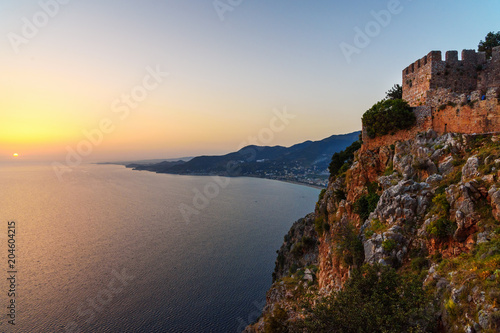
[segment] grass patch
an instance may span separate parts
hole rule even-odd
[[[420,272],[423,270],[421,269],[428,268],[429,266],[429,261],[424,257],[417,257],[411,260],[411,269],[416,272]]]
[[[394,173],[393,162],[391,161],[388,166],[384,172],[384,176],[389,176],[393,174]]]
[[[369,227],[365,229],[365,236],[369,238],[370,237],[374,234],[376,233],[380,233],[386,230],[387,228],[387,226],[382,223],[378,218],[376,218],[372,220],[370,225]]]

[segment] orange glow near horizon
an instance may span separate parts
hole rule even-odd
[[[50,25],[26,45],[22,45],[18,54],[9,49],[0,56],[2,73],[0,81],[0,161],[14,159],[13,152],[17,152],[22,160],[64,160],[68,151],[89,140],[85,133],[95,134],[90,154],[84,157],[84,161],[101,161],[122,159],[172,158],[205,154],[225,154],[236,150],[251,137],[255,137],[264,128],[268,127],[274,108],[286,107],[299,117],[276,136],[270,145],[290,145],[310,139],[321,139],[333,134],[358,130],[360,120],[356,119],[346,127],[345,122],[323,121],[318,123],[314,117],[304,116],[306,111],[314,110],[326,114],[330,113],[330,104],[314,105],[332,91],[326,83],[323,90],[310,88],[310,82],[320,82],[295,73],[298,68],[291,65],[278,66],[267,58],[267,45],[251,49],[254,55],[242,66],[239,46],[222,53],[214,52],[213,43],[219,41],[218,35],[230,32],[218,20],[211,7],[195,25],[186,25],[181,38],[178,32],[188,21],[175,15],[166,20],[164,16],[177,11],[167,11],[157,17],[158,11],[151,8],[149,14],[156,18],[144,20],[146,35],[136,33],[142,29],[129,24],[130,19],[138,19],[134,11],[122,12],[123,16],[106,16],[95,18],[90,6],[88,12],[68,8],[64,15],[53,19]],[[123,96],[131,96],[135,88],[149,86],[143,99],[126,107],[129,111],[123,112]],[[104,119],[111,120],[113,129],[101,136],[95,133]],[[148,68],[153,69],[153,73],[171,73],[155,84],[155,77]],[[232,33],[226,36],[228,45],[242,38]],[[309,65],[305,61],[299,72],[310,73]],[[179,2],[179,7],[189,12],[194,8]],[[110,43],[109,36],[129,36]],[[86,18],[94,22],[92,27],[81,24]],[[198,31],[213,31],[201,39]],[[89,4],[85,2],[80,4],[84,9]],[[112,108],[117,99],[119,108]],[[150,25],[152,19],[159,24]]]
[[[335,134],[344,134],[360,130],[362,114],[384,96],[386,91],[396,83],[401,83],[401,70],[436,45],[445,50],[476,47],[479,40],[497,23],[500,4],[489,4],[491,10],[477,15],[481,19],[470,21],[469,4],[436,5],[449,13],[449,23],[461,22],[466,33],[445,35],[427,33],[420,23],[426,19],[438,23],[443,19],[438,10],[429,11],[427,6],[415,3],[396,20],[360,54],[354,54],[350,65],[338,45],[352,42],[354,24],[361,24],[357,15],[375,10],[373,1],[353,6],[349,3],[326,2],[313,6],[284,6],[280,3],[258,2],[250,10],[238,9],[223,24],[213,6],[185,1],[143,2],[126,1],[119,4],[92,0],[61,7],[61,11],[16,51],[5,37],[0,60],[0,160],[14,159],[13,152],[18,152],[23,160],[39,159],[46,160],[64,159],[69,148],[75,150],[87,137],[85,133],[94,133],[96,142],[85,161],[103,161],[125,158],[149,159],[230,153],[245,144],[290,146],[308,140],[320,140]],[[30,18],[41,8],[34,2],[30,5],[9,1],[10,10],[0,11],[2,31],[23,34],[22,17]],[[269,128],[274,109],[286,108],[295,118],[267,142],[251,141],[264,129]],[[393,40],[404,40],[410,33],[424,37],[410,47],[395,48]],[[104,119],[110,119],[113,129],[100,136],[95,131]],[[438,27],[429,24],[428,31],[438,31]],[[402,22],[413,31],[401,29]],[[130,101],[135,92],[139,100]]]

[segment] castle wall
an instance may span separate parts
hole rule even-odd
[[[479,89],[485,90],[489,87],[495,87],[500,88],[500,46],[493,49],[492,57],[484,67],[484,70],[481,72],[479,84]]]
[[[486,63],[486,58],[484,53],[477,53],[473,50],[464,50],[462,53],[462,61],[458,60],[458,51],[450,51],[446,52],[446,58],[444,62],[440,60],[433,63],[431,77],[430,88],[433,89],[444,88],[460,94],[470,92],[477,89],[480,68]]]
[[[500,101],[496,98],[491,98],[486,100],[478,101],[472,106],[468,105],[447,106],[446,108],[433,110],[432,125],[432,129],[439,134],[443,134],[449,132],[468,134],[481,133],[493,133],[500,132]]]
[[[484,52],[477,53],[473,50],[462,50],[462,59],[458,60],[458,51],[448,51],[443,61],[441,51],[433,51],[409,66],[403,70],[403,97],[412,107],[417,119],[416,125],[410,129],[398,131],[393,135],[387,135],[370,139],[363,128],[363,145],[365,149],[372,149],[385,145],[389,145],[397,141],[402,141],[410,139],[420,132],[424,132],[432,129],[439,134],[450,132],[467,134],[496,133],[500,132],[500,47],[493,48],[492,59],[487,60]]]
[[[398,141],[405,141],[414,138],[418,133],[425,132],[432,129],[440,135],[451,132],[455,133],[472,134],[500,133],[500,99],[498,96],[499,89],[491,88],[488,92],[486,100],[476,100],[472,105],[468,104],[462,105],[457,103],[455,106],[449,105],[444,108],[432,108],[428,106],[416,107],[413,109],[417,118],[417,122],[415,126],[407,130],[401,130],[392,135],[387,135],[370,139],[363,128],[363,148],[372,150],[379,147],[392,144]],[[473,96],[478,97],[480,92],[476,91]]]
[[[493,48],[493,58],[487,61],[485,53],[472,50],[462,50],[462,60],[458,60],[458,51],[450,51],[446,52],[445,61],[442,60],[442,55],[440,51],[433,51],[424,57],[418,60],[403,70],[403,98],[412,106],[428,105],[434,107],[438,107],[433,96],[435,90],[442,89],[447,89],[451,92],[457,94],[469,94],[473,91],[478,90],[486,91],[489,87],[500,87],[500,47]]]
[[[412,106],[417,106],[425,104],[426,100],[426,92],[430,89],[430,85],[432,69],[432,64],[441,59],[441,51],[433,51],[409,66],[403,70],[403,80],[402,84],[403,90],[403,99],[407,101]]]

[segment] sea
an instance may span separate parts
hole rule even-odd
[[[265,303],[265,293],[271,285],[276,253],[293,222],[313,211],[320,189],[266,179],[168,175],[128,169],[123,166],[90,164],[74,167],[59,179],[49,163],[2,163],[0,167],[0,332],[239,332],[258,318]]]

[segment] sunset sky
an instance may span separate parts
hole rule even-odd
[[[495,0],[477,2],[456,0],[435,1],[427,0],[382,1],[220,0],[216,9],[212,0],[122,0],[118,1],[78,0],[2,1],[0,5],[0,81],[0,162],[14,159],[37,160],[64,160],[69,150],[90,149],[84,161],[101,161],[163,158],[224,153],[236,150],[243,144],[289,145],[310,139],[314,140],[359,130],[361,114],[382,98],[393,84],[400,83],[402,69],[431,50],[453,50],[474,49],[489,31],[500,31],[500,3]],[[259,142],[258,135],[270,127],[277,110],[294,115],[270,140]],[[339,45],[354,45],[357,28],[363,31],[371,27],[369,40],[347,59]],[[383,10],[391,16],[380,16],[377,24],[374,14]],[[89,137],[95,141],[89,146],[81,143]]]

